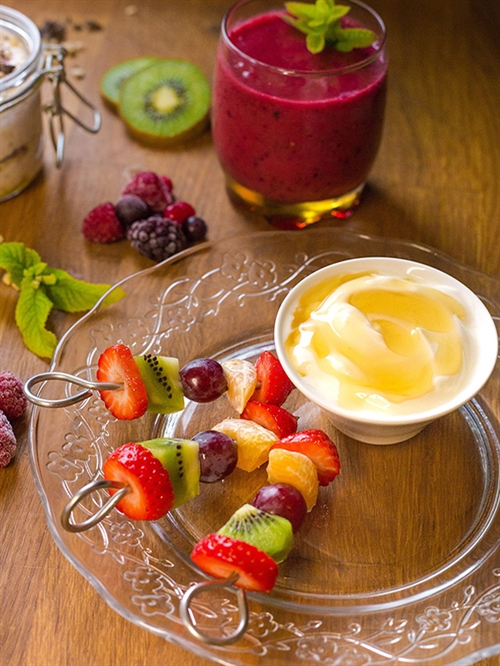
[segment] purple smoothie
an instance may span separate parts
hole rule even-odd
[[[305,36],[282,19],[278,12],[270,12],[250,19],[229,30],[228,38],[237,49],[231,49],[222,41],[218,52],[215,75],[212,120],[214,141],[223,170],[238,183],[273,201],[287,203],[324,200],[343,195],[364,183],[376,156],[381,138],[385,103],[387,63],[383,52],[374,56],[377,46],[341,53],[328,46],[321,54],[313,55],[307,50]],[[373,61],[357,69],[356,65],[373,57]],[[282,69],[294,72],[284,77]]]

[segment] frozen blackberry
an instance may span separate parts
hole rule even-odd
[[[127,235],[133,248],[137,250],[140,254],[158,262],[162,261],[182,250],[187,246],[187,241],[180,225],[176,222],[157,216],[152,216],[147,219],[134,222],[128,230]]]

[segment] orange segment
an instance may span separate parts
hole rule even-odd
[[[257,383],[257,373],[253,364],[248,361],[241,359],[231,359],[222,363],[223,370],[227,381],[228,387],[226,395],[230,403],[240,415],[243,411],[250,397],[254,393]]]
[[[212,429],[225,434],[232,438],[236,442],[238,453],[237,467],[249,472],[253,471],[262,465],[268,458],[269,450],[273,443],[277,441],[278,437],[272,432],[254,422],[242,419],[233,419],[229,418],[212,427]]]
[[[319,485],[317,472],[314,463],[304,454],[283,449],[272,449],[269,453],[269,460],[267,468],[269,483],[287,483],[295,487],[303,496],[307,506],[307,510],[310,511],[316,503]]]

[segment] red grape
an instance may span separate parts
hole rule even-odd
[[[192,439],[199,443],[200,475],[200,481],[206,483],[213,483],[221,480],[230,474],[235,468],[237,461],[237,447],[235,441],[224,433],[211,430],[199,432]]]
[[[252,502],[253,506],[268,513],[281,516],[290,521],[294,532],[298,530],[302,523],[307,512],[307,508],[306,503],[302,495],[294,486],[284,483],[276,483],[261,487]]]
[[[227,389],[227,381],[221,364],[214,360],[209,358],[199,358],[188,362],[180,371],[180,377],[185,397],[195,402],[202,403],[210,402],[220,397]]]

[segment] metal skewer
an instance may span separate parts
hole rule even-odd
[[[24,393],[29,401],[39,406],[49,408],[56,408],[69,406],[77,403],[91,396],[93,390],[119,390],[123,389],[123,383],[118,383],[91,381],[69,374],[60,372],[46,372],[34,376],[27,380],[24,386]],[[58,380],[83,387],[87,389],[69,397],[58,399],[45,399],[33,393],[32,387],[42,382]]]
[[[249,621],[249,610],[245,590],[241,588],[234,588],[233,586],[240,576],[236,572],[227,578],[219,580],[207,581],[203,581],[192,586],[184,595],[181,600],[179,609],[181,618],[185,626],[193,636],[207,644],[221,646],[232,644],[241,638],[247,630]],[[193,618],[193,614],[190,608],[192,600],[198,595],[207,590],[207,588],[232,588],[236,593],[238,605],[239,617],[239,624],[234,632],[223,637],[211,636],[201,631],[196,625]]]

